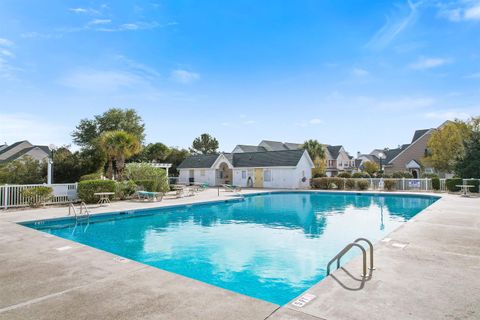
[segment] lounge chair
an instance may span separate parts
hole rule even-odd
[[[137,190],[137,195],[139,200],[140,200],[161,201],[163,198],[163,193],[159,192],[138,191]]]
[[[222,187],[223,187],[225,191],[232,192],[240,192],[241,190],[242,189],[238,186],[236,186],[228,184],[223,184]]]

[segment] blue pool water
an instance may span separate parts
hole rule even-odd
[[[299,295],[326,276],[326,266],[329,260],[348,243],[358,237],[365,237],[376,242],[438,199],[427,196],[347,194],[296,192],[247,196],[245,200],[166,208],[92,217],[88,225],[75,226],[71,219],[30,223],[26,225],[54,235],[75,241],[153,266],[243,294],[282,305]],[[351,256],[341,261],[347,262]]]

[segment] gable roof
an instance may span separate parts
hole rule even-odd
[[[220,155],[221,154],[209,154],[205,155],[201,154],[203,155],[193,155],[186,158],[177,168],[181,169],[182,168],[210,168],[215,162]]]
[[[1,149],[0,151],[0,155],[12,149],[25,142],[29,142],[26,140],[22,140],[24,141],[19,141],[14,143],[11,145]]]
[[[340,145],[336,146],[327,146],[327,148],[333,159],[334,157],[334,159],[338,158],[339,153],[342,147],[343,146]]]
[[[290,150],[296,150],[301,149],[303,144],[296,143],[292,143],[286,142],[283,144]]]
[[[421,130],[416,130],[412,139],[411,143],[414,143],[416,141],[428,132],[431,130],[429,129],[423,129]]]
[[[33,146],[31,147],[25,148],[20,150],[14,154],[5,159],[1,160],[0,159],[0,163],[4,163],[8,162],[13,161],[21,157],[30,151],[38,148],[45,152],[47,156],[50,156],[50,149],[46,146]]]
[[[295,167],[298,163],[302,157],[305,151],[303,150],[282,150],[280,151],[254,152],[248,153],[239,153],[233,154],[233,163],[234,167],[278,167],[276,166],[285,167]]]
[[[389,149],[384,151],[385,155],[386,155],[385,162],[386,163],[388,164],[389,163],[399,154],[405,149],[400,148],[396,148],[394,149]]]
[[[268,151],[277,151],[288,150],[288,149],[284,144],[283,142],[276,141],[262,140],[260,143],[260,145],[264,145],[264,148]]]
[[[223,154],[232,164],[235,167],[295,167],[302,157],[305,151],[303,150],[282,150],[280,151],[248,152]],[[202,168],[211,168],[220,155],[221,154],[214,154],[212,155],[194,155],[187,158],[178,166],[179,169]]]
[[[251,145],[238,145],[235,147],[240,147],[243,151],[244,152],[262,152],[267,151],[264,147]]]

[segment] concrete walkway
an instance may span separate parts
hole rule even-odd
[[[65,216],[66,207],[6,212],[0,212],[0,319],[328,319],[480,319],[480,199],[447,195],[405,224],[375,246],[376,269],[369,281],[361,281],[359,277],[361,266],[359,259],[355,259],[308,291],[316,297],[300,309],[290,303],[283,307],[245,296],[110,254],[106,252],[18,225],[14,222]],[[222,193],[218,197],[217,190],[212,189],[191,198],[168,200],[156,203],[120,202],[106,208],[91,208],[96,213],[177,204],[227,199],[233,197],[231,193]]]

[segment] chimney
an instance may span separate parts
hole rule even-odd
[[[357,158],[359,158],[361,154],[360,151],[357,151]]]

